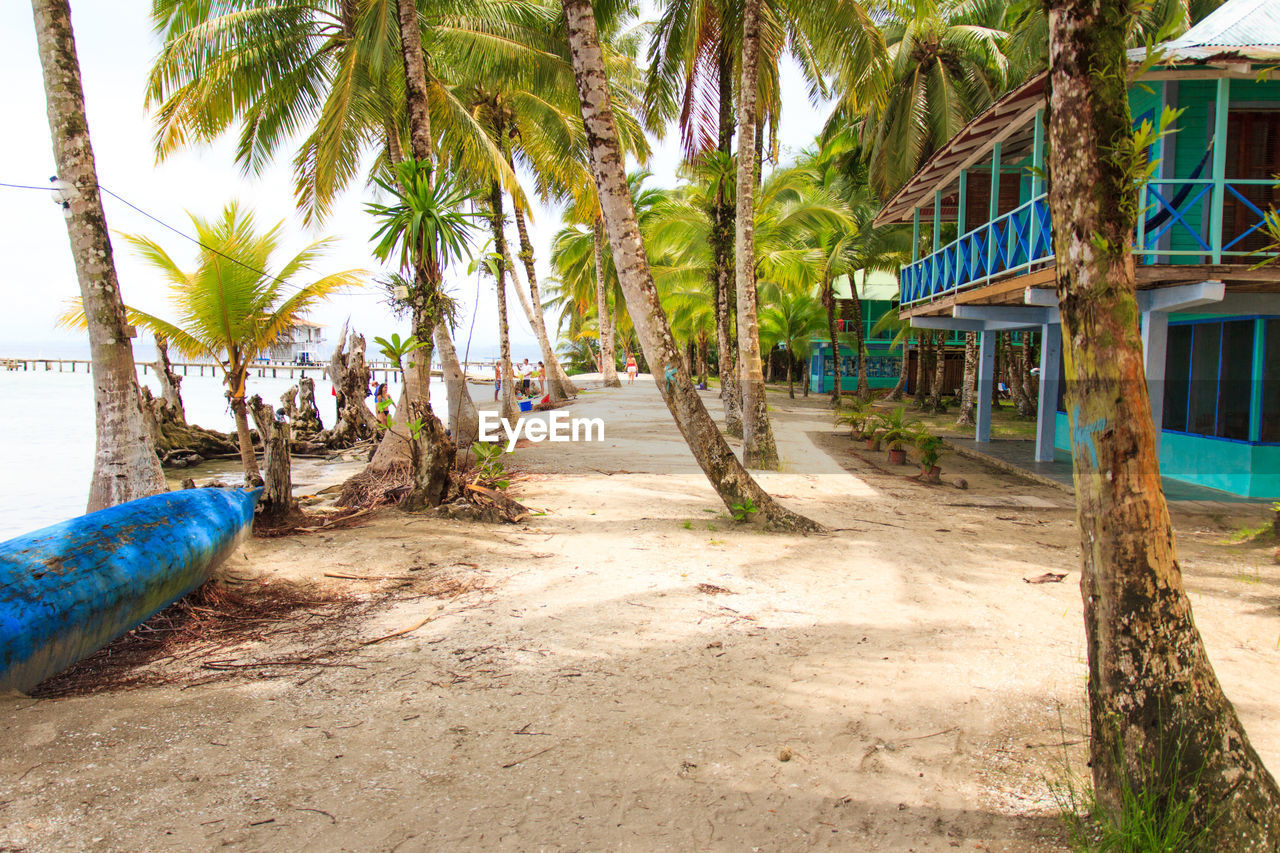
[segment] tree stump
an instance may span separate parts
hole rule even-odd
[[[173,411],[179,423],[186,425],[185,409],[180,392],[180,385],[183,378],[173,369],[169,356],[167,346],[167,338],[161,335],[156,335],[155,339],[158,356],[157,361],[152,365],[159,383],[161,398]]]
[[[370,390],[371,372],[365,361],[366,346],[364,337],[353,332],[348,341],[348,330],[344,324],[330,362],[330,374],[337,400],[337,422],[332,430],[323,433],[322,443],[331,448],[342,448],[349,447],[362,440],[372,438],[377,432],[377,422],[364,401]]]
[[[297,518],[300,514],[297,503],[292,496],[291,463],[289,452],[290,427],[287,421],[277,418],[275,412],[255,394],[248,402],[248,407],[262,440],[264,451],[263,473],[264,477],[264,492],[258,503],[255,525],[260,524],[270,527],[279,527]]]

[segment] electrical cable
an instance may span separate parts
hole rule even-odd
[[[206,250],[226,259],[259,276],[277,282],[283,287],[301,290],[302,286],[291,283],[267,272],[256,268],[190,235],[129,201],[99,182],[98,188],[118,201],[156,223]],[[0,187],[17,189],[38,190],[50,192],[57,191],[60,187],[52,186],[37,186],[0,182]]]
[[[59,188],[52,186],[35,186],[0,182],[0,187],[19,189],[36,190],[52,192]]]

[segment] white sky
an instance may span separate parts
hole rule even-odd
[[[277,164],[260,176],[244,176],[234,162],[234,138],[228,136],[215,145],[184,151],[157,165],[154,161],[151,120],[143,106],[145,77],[158,47],[148,19],[149,0],[71,0],[91,133],[100,183],[169,224],[192,233],[186,211],[205,217],[215,217],[232,197],[255,211],[261,225],[286,220],[282,259],[323,235],[337,238],[332,250],[314,269],[317,275],[352,268],[376,270],[368,239],[375,228],[362,206],[371,197],[360,181],[348,192],[319,231],[307,231],[295,211],[290,164],[294,150],[283,151]],[[54,328],[55,319],[78,290],[63,218],[47,193],[0,188],[0,279],[5,307],[0,313],[0,356],[45,345],[74,344],[79,336]],[[0,182],[44,186],[54,171],[42,80],[30,9],[22,0],[3,0],[0,33],[0,78],[3,82],[6,127],[0,130]],[[370,337],[404,329],[382,304],[378,287],[363,293],[339,296],[315,312],[311,319],[335,328],[349,317],[354,328]],[[122,293],[126,302],[165,315],[165,284],[157,273],[137,259],[124,240],[113,240]],[[783,75],[785,113],[779,139],[785,150],[809,145],[821,126],[822,115],[808,104],[797,70],[789,65]],[[196,246],[107,196],[103,201],[112,233],[141,233],[156,239],[185,265],[193,259]],[[491,281],[481,285],[471,357],[495,355],[497,351],[497,312]],[[538,210],[531,225],[540,278],[546,279],[550,239],[561,224],[555,211]],[[457,338],[462,350],[476,300],[476,282],[460,269],[447,275],[448,285],[465,306]],[[667,134],[649,165],[657,185],[673,186],[679,157],[675,134]],[[536,357],[536,340],[513,294],[508,306],[514,355]]]

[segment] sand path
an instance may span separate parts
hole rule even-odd
[[[1060,778],[1064,736],[1073,762],[1080,759],[1084,662],[1074,518],[1068,495],[947,458],[946,475],[962,474],[971,488],[921,486],[835,435],[821,402],[770,397],[786,469],[760,477],[770,492],[835,529],[831,536],[777,536],[731,522],[681,441],[651,383],[584,395],[563,413],[607,419],[605,442],[535,445],[517,450],[511,461],[530,476],[513,487],[516,498],[549,513],[518,526],[490,526],[383,512],[367,527],[310,537],[254,541],[232,565],[236,573],[322,580],[323,571],[394,575],[421,566],[480,576],[493,590],[446,601],[403,598],[373,619],[344,627],[367,639],[437,616],[418,630],[343,659],[353,664],[189,687],[171,686],[56,700],[13,699],[0,724],[0,846],[28,850],[602,850],[1054,850],[1061,846],[1048,780]],[[1265,761],[1280,768],[1280,720],[1269,687],[1280,675],[1277,573],[1258,550],[1216,546],[1233,521],[1182,517],[1184,562],[1212,657]],[[1070,573],[1062,584],[1024,584],[1046,570]]]

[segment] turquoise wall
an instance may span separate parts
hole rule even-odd
[[[1280,499],[1280,445],[1266,445],[1197,436],[1164,430],[1161,437],[1160,458],[1161,473],[1167,477],[1245,497],[1270,500]],[[1068,416],[1062,412],[1055,412],[1055,448],[1070,451]]]
[[[896,385],[901,371],[901,353],[896,351],[890,354],[887,345],[867,341],[868,383],[872,389],[892,388]],[[834,389],[835,376],[834,365],[829,369],[827,365],[831,362],[831,343],[824,340],[811,343],[810,366],[810,391],[819,393],[830,392]],[[840,348],[841,359],[844,363],[842,390],[855,391],[857,384],[857,362],[852,347],[841,343]]]

